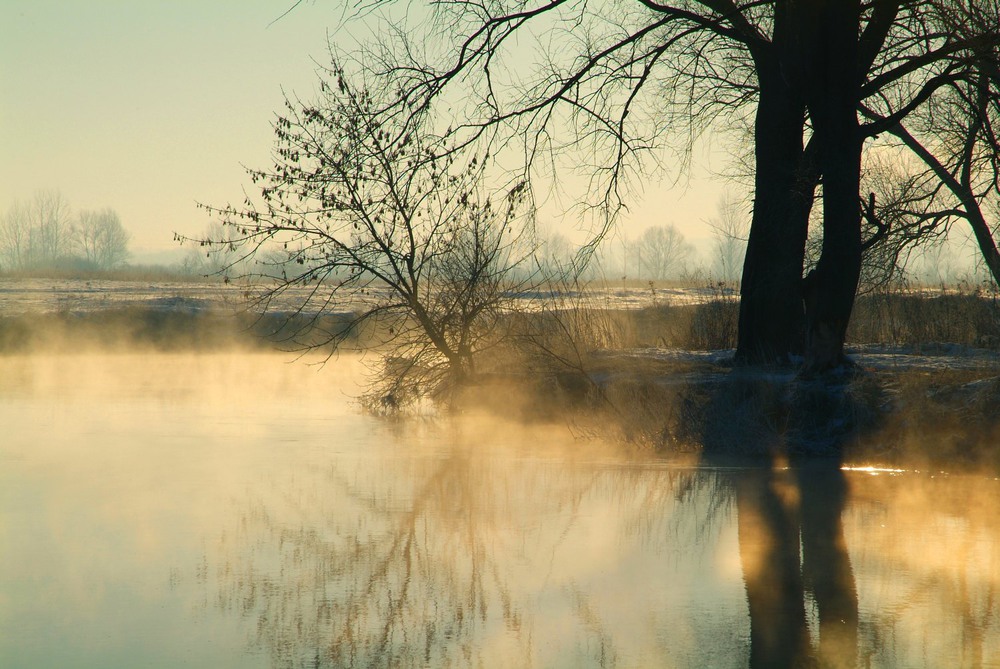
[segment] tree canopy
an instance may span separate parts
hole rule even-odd
[[[368,332],[377,345],[392,345],[385,372],[373,390],[373,398],[395,406],[428,391],[447,391],[474,374],[475,355],[503,340],[502,310],[530,280],[533,224],[532,202],[522,180],[495,191],[485,191],[488,157],[459,148],[436,132],[417,106],[396,115],[384,114],[384,101],[396,94],[390,78],[351,77],[336,63],[322,75],[316,100],[287,99],[286,112],[275,121],[276,148],[273,167],[247,170],[252,181],[260,187],[260,197],[237,206],[207,207],[222,223],[199,242],[222,259],[222,272],[234,273],[256,284],[255,304],[265,310],[286,310],[292,343],[307,347],[334,346]],[[325,322],[331,311],[347,315],[347,321]]]
[[[394,74],[398,87],[382,113],[449,109],[457,145],[483,141],[492,147],[518,148],[525,177],[550,177],[567,151],[590,178],[588,205],[600,216],[599,239],[631,196],[636,177],[663,165],[663,147],[683,148],[698,133],[746,127],[754,145],[754,209],[743,272],[738,359],[744,362],[787,361],[804,354],[808,369],[821,370],[839,364],[865,249],[888,239],[891,225],[922,233],[963,218],[971,224],[989,265],[996,272],[1000,264],[984,207],[986,198],[998,196],[995,122],[998,109],[1000,5],[996,0],[612,0],[597,3],[580,0],[490,0],[481,3],[447,0],[427,6],[417,0],[384,0],[373,5],[391,16],[394,8],[423,17],[415,22],[397,21],[355,58],[368,70]],[[919,187],[904,204],[881,193],[863,194],[868,165],[886,152],[910,151],[926,169],[906,176]],[[820,260],[805,279],[803,273],[809,217],[815,205],[821,205],[822,235]]]

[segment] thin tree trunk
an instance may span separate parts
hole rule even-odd
[[[925,147],[900,123],[888,130],[898,138],[925,163],[958,200],[964,211],[964,217],[970,224],[983,258],[995,282],[1000,283],[1000,255],[990,226],[983,215],[981,208],[972,191],[971,185],[966,182],[961,182]]]
[[[974,206],[965,205],[966,217],[972,228],[984,261],[988,268],[995,283],[1000,284],[1000,255],[990,227],[984,218],[977,202]]]
[[[805,62],[810,79],[805,82],[810,116],[819,150],[819,169],[823,176],[823,236],[822,253],[817,266],[803,284],[807,326],[805,372],[818,372],[842,364],[845,337],[856,295],[862,260],[862,244],[859,200],[862,142],[856,108],[860,92],[860,80],[856,68],[849,66],[858,62],[858,28],[860,17],[860,0],[813,0],[799,5],[803,44],[809,55]]]

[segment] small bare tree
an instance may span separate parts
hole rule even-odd
[[[685,239],[682,233],[672,225],[666,226],[654,226],[647,228],[635,243],[635,249],[640,273],[647,278],[655,280],[663,280],[672,275],[681,274],[687,261],[693,253],[693,248]]]
[[[6,211],[0,224],[0,268],[6,271],[21,271],[27,269],[31,262],[29,248],[30,229],[31,229],[30,215],[28,207],[19,201],[14,201]]]
[[[716,215],[708,220],[707,224],[712,228],[714,240],[712,266],[713,272],[721,282],[734,285],[739,282],[749,233],[750,218],[745,215],[740,201],[728,193],[720,197],[716,206]]]
[[[26,203],[14,202],[7,211],[0,226],[0,255],[5,269],[17,271],[54,268],[68,253],[71,233],[69,203],[58,190],[40,190]]]
[[[29,233],[29,251],[32,265],[39,267],[52,267],[67,253],[70,234],[70,207],[68,201],[58,190],[43,190],[36,193],[29,207],[31,227]]]
[[[273,124],[277,140],[273,169],[247,171],[252,181],[260,186],[260,201],[247,200],[242,207],[204,207],[223,222],[223,234],[197,241],[213,252],[228,255],[227,268],[247,267],[240,276],[256,286],[253,305],[262,311],[292,308],[295,317],[308,321],[308,339],[302,327],[294,328],[296,345],[334,349],[365,327],[387,364],[375,390],[385,407],[394,407],[428,391],[438,393],[472,378],[478,353],[504,339],[500,317],[527,278],[533,227],[531,196],[523,181],[508,184],[492,197],[484,191],[490,157],[450,143],[432,131],[427,110],[416,105],[401,114],[386,113],[385,100],[397,90],[399,83],[360,72],[353,79],[337,64],[321,75],[319,99],[312,103],[286,99],[286,112]],[[324,327],[324,315],[351,313],[347,323]]]
[[[76,254],[94,268],[105,270],[113,269],[121,265],[127,260],[129,235],[123,226],[117,213],[112,208],[106,208],[99,211],[81,211],[78,216],[78,222],[72,236]]]

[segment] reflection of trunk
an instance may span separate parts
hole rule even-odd
[[[823,241],[821,258],[804,285],[807,328],[806,371],[823,371],[843,362],[843,346],[859,280],[862,254],[859,201],[861,158],[861,140],[856,108],[860,93],[860,80],[853,68],[844,65],[858,62],[858,27],[860,14],[860,0],[819,0],[799,7],[804,50],[808,55],[805,62],[808,79],[804,81],[810,115],[819,149],[819,170],[823,176]]]
[[[773,53],[756,55],[760,94],[755,122],[755,155],[756,165],[754,210],[742,278],[737,360],[744,363],[788,362],[789,353],[800,353],[804,322],[801,289],[801,277],[812,188],[803,186],[801,170],[803,153],[804,104],[789,85],[782,71],[780,59]],[[776,20],[775,32],[784,29],[785,22]]]
[[[736,482],[739,546],[751,622],[751,668],[797,666],[854,667],[857,658],[858,598],[843,530],[842,513],[846,503],[847,489],[842,471],[835,464],[821,468],[795,468],[793,480],[782,479],[784,472],[769,469],[752,470],[738,475]],[[810,650],[805,614],[805,589],[812,593],[819,616],[819,648]]]
[[[802,539],[802,568],[806,588],[811,591],[818,610],[821,667],[855,667],[857,659],[858,597],[849,556],[846,547],[842,518],[847,496],[847,484],[842,470],[836,466],[823,466],[807,469],[797,469]]]
[[[798,666],[808,654],[808,636],[805,617],[803,587],[799,566],[799,536],[793,510],[787,507],[776,491],[774,471],[767,469],[746,472],[737,479],[737,505],[739,545],[750,616],[751,642],[751,668]]]

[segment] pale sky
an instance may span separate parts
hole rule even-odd
[[[160,2],[125,0],[0,0],[0,211],[17,199],[27,200],[39,189],[59,189],[74,210],[113,207],[131,234],[133,253],[174,249],[173,233],[198,234],[211,220],[194,203],[242,203],[243,189],[252,187],[241,166],[267,167],[272,143],[271,121],[282,108],[282,88],[308,99],[315,89],[315,61],[325,62],[328,30],[343,50],[347,36],[336,33],[341,3],[336,0],[305,2],[279,20],[294,0],[175,0]],[[699,169],[690,184],[670,190],[650,186],[651,196],[634,206],[625,223],[630,236],[650,224],[676,224],[690,240],[703,247],[711,231],[701,221],[713,215],[724,185]]]

